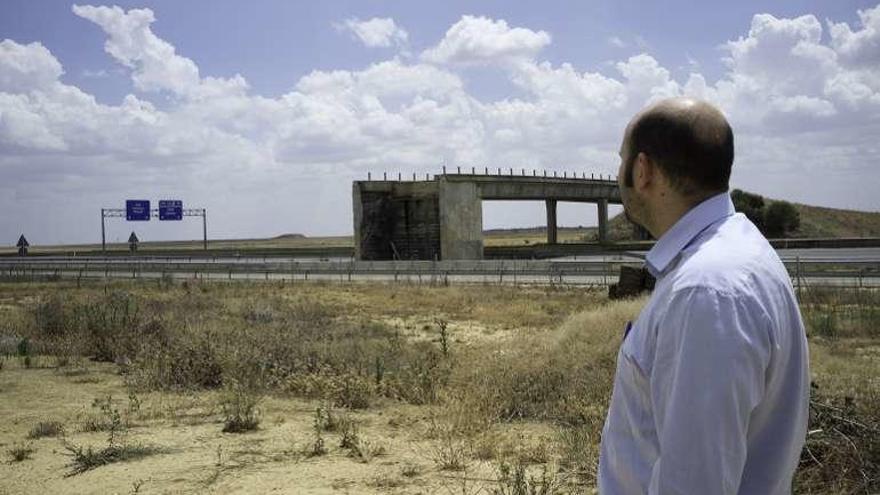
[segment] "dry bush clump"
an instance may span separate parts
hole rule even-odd
[[[223,368],[221,362],[221,349],[225,346],[227,333],[210,328],[198,328],[180,328],[169,331],[164,339],[154,342],[151,346],[144,345],[131,361],[128,372],[129,383],[136,388],[147,390],[161,390],[180,391],[201,388],[210,389],[219,387],[222,383]]]
[[[10,458],[10,462],[21,462],[30,459],[34,451],[33,447],[29,444],[16,444],[7,450],[7,454]]]
[[[880,393],[875,392],[871,395],[858,398],[847,396],[823,395],[817,387],[813,387],[813,395],[810,402],[810,415],[809,430],[794,483],[796,493],[830,493],[841,494],[880,493]]]
[[[41,421],[34,425],[28,433],[27,438],[31,439],[35,439],[60,436],[64,434],[64,427],[62,423],[58,421]]]
[[[374,457],[386,454],[385,448],[380,445],[365,439],[361,436],[358,423],[349,416],[343,416],[340,421],[338,429],[341,436],[339,447],[348,451],[347,455],[364,463],[370,463]]]
[[[640,300],[611,303],[599,309],[584,312],[568,318],[557,330],[532,338],[525,337],[517,341],[512,348],[481,359],[473,358],[473,366],[458,370],[455,382],[458,386],[459,396],[475,414],[481,414],[491,421],[507,421],[523,419],[551,420],[567,424],[594,424],[596,418],[603,418],[610,396],[617,351],[625,323],[636,315],[644,300]]]
[[[228,379],[224,384],[224,389],[221,394],[220,404],[224,415],[224,425],[222,431],[226,433],[240,433],[257,430],[260,420],[259,411],[257,407],[260,401],[262,388],[251,388],[248,383],[244,383],[234,379]]]
[[[130,442],[128,438],[129,423],[122,415],[110,396],[104,398],[95,398],[91,406],[98,410],[97,414],[90,417],[84,425],[83,431],[107,431],[107,443],[105,447],[99,448],[77,445],[62,438],[62,444],[72,460],[67,466],[71,469],[65,476],[73,476],[104,465],[141,458],[161,452],[158,448]]]
[[[77,297],[57,291],[42,295],[32,307],[33,325],[32,339],[34,343],[40,346],[38,353],[55,355],[57,368],[64,367],[81,355],[86,355],[98,361],[126,360],[137,354],[141,346],[151,344],[163,328],[154,321],[143,318],[140,308],[141,302],[132,292],[120,290],[106,290],[102,293]]]
[[[543,466],[540,475],[529,474],[527,464],[523,463],[509,464],[503,461],[498,467],[498,480],[495,488],[491,491],[492,495],[560,495],[564,493],[570,493],[566,484],[560,476],[559,471],[547,466]]]
[[[839,290],[817,287],[807,287],[800,291],[801,308],[809,336],[821,337],[829,340],[864,337],[871,338],[880,337],[880,290],[874,289],[852,290]]]
[[[71,459],[68,466],[70,470],[65,476],[73,476],[109,464],[139,459],[158,453],[160,450],[154,447],[137,444],[109,444],[105,447],[98,449],[91,446],[85,447],[69,443],[64,445]]]

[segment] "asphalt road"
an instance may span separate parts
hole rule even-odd
[[[110,257],[90,256],[46,256],[19,258],[1,258],[0,262],[20,263],[67,262],[93,262],[126,264],[134,261],[145,264],[188,263],[245,264],[305,262],[323,261],[338,262],[350,262],[352,258],[330,258],[267,256],[253,256],[227,257],[201,256],[198,252],[190,256],[114,256]],[[811,261],[880,263],[880,248],[817,248],[813,249],[781,249],[777,251],[783,261],[794,261],[798,259],[803,262]],[[611,261],[636,262],[644,258],[646,251],[631,251],[556,258],[547,261]]]
[[[799,260],[803,262],[817,261],[832,262],[851,262],[880,263],[880,248],[817,248],[813,249],[780,249],[776,251],[783,261],[793,261]],[[604,255],[595,255],[577,256],[553,259],[553,261],[605,261],[618,260],[635,261],[643,259],[648,251],[631,251],[623,253],[611,253]]]
[[[276,257],[213,258],[185,257],[44,257],[0,259],[0,274],[12,278],[110,278],[238,280],[262,280],[397,281],[440,283],[521,283],[595,285],[606,285],[616,282],[619,263],[639,263],[644,252],[572,257],[561,260],[518,260],[444,261],[354,262],[349,259],[325,260]],[[799,283],[816,286],[880,287],[880,248],[847,248],[843,249],[806,249],[786,250],[779,252],[795,279],[799,273]]]

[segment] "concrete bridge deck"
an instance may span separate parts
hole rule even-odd
[[[479,190],[481,200],[548,200],[597,203],[604,200],[610,203],[621,204],[621,200],[617,181],[609,179],[573,178],[530,176],[495,176],[458,174],[441,176],[449,183],[475,183]]]

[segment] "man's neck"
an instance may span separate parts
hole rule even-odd
[[[711,192],[689,197],[682,196],[672,191],[668,191],[663,194],[659,195],[657,203],[651,211],[653,212],[652,224],[648,230],[658,240],[682,218],[686,214],[692,209],[707,199],[717,194],[717,192]]]

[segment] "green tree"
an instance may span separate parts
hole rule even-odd
[[[798,229],[800,225],[800,219],[799,212],[792,204],[785,201],[776,201],[768,205],[764,214],[764,223],[766,230],[766,235],[773,237],[782,237]]]
[[[731,193],[731,197],[736,211],[741,212],[754,224],[763,232],[765,231],[764,224],[765,218],[765,202],[763,197],[759,195],[746,192],[735,188]]]

